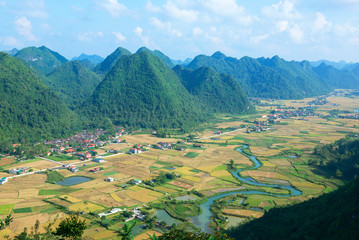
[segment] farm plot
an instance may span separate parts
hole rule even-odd
[[[68,207],[69,210],[74,211],[84,211],[88,213],[90,212],[94,212],[95,211],[105,209],[101,206],[91,202],[85,201],[86,202],[81,202],[73,204]]]
[[[157,192],[148,189],[142,188],[139,189],[135,191],[131,190],[127,190],[126,193],[130,198],[134,199],[143,203],[144,203],[156,200],[164,194]]]
[[[188,189],[193,187],[192,185],[176,180],[172,181],[167,183],[169,184],[183,188]]]
[[[12,210],[15,205],[16,204],[9,204],[5,205],[0,205],[0,215],[6,215],[10,214]]]
[[[15,164],[5,167],[5,169],[10,170],[8,169],[16,168],[29,167],[35,170],[39,170],[54,167],[58,166],[60,165],[49,161],[48,161],[40,159],[39,160],[26,162],[17,164]]]
[[[0,161],[0,167],[12,164],[16,162],[17,161],[13,158],[1,158]]]
[[[244,209],[237,209],[227,208],[222,210],[223,214],[231,215],[235,216],[244,217],[248,217],[259,218],[263,216],[264,214],[263,212],[255,211]]]

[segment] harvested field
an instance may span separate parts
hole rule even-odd
[[[26,198],[30,199],[32,198],[36,198],[38,195],[39,190],[37,189],[20,189],[18,194],[18,198]]]
[[[301,188],[301,187],[308,188],[312,188],[319,189],[323,190],[325,187],[325,186],[312,183],[307,181],[303,182],[296,182],[292,181],[291,183],[293,186]]]
[[[74,203],[81,202],[82,200],[69,195],[64,195],[60,196],[60,198],[66,201],[68,201],[72,203]]]
[[[140,201],[138,201],[128,196],[126,192],[130,190],[122,190],[124,191],[115,192],[114,194],[116,195],[122,200],[121,203],[116,203],[124,206],[132,206],[143,203]]]
[[[217,170],[219,171],[214,171],[210,173],[211,176],[216,177],[231,176],[233,176],[226,170]]]
[[[167,183],[169,184],[183,188],[188,189],[192,187],[193,187],[193,186],[186,183],[181,182],[177,180],[172,181]]]
[[[150,134],[143,134],[139,135],[126,135],[121,137],[121,139],[125,139],[128,144],[129,142],[132,147],[135,144],[142,143],[155,144],[158,142],[177,142],[177,139],[167,138],[159,138]]]
[[[13,158],[1,158],[0,161],[0,167],[3,166],[11,164],[16,162],[17,161]]]
[[[12,232],[19,233],[23,231],[24,227],[26,227],[29,229],[35,225],[37,219],[38,220],[40,221],[40,224],[43,224],[49,221],[49,214],[47,213],[41,213],[33,215],[17,218],[14,219],[10,226],[10,230],[11,228]]]
[[[8,169],[7,170],[14,168],[30,167],[34,169],[35,170],[45,169],[47,168],[59,166],[60,165],[49,161],[43,160],[39,160],[37,161],[33,161],[26,163],[21,163],[9,166],[4,169]]]
[[[86,202],[75,203],[68,207],[69,210],[74,211],[83,211],[88,212],[86,213],[92,212],[103,209],[103,207],[93,203],[84,201]]]
[[[142,188],[139,189],[135,191],[129,190],[126,191],[126,194],[131,198],[144,203],[156,200],[164,194],[157,192],[148,189]]]
[[[195,173],[189,170],[193,170],[193,168],[189,167],[180,167],[178,168],[177,168],[174,170],[175,172],[180,174],[191,175],[195,174]]]
[[[97,233],[91,235],[91,238],[96,240],[99,239],[106,239],[113,236],[118,235],[115,231],[107,230]]]
[[[223,214],[231,215],[235,216],[244,217],[248,217],[259,218],[263,216],[265,214],[262,212],[249,210],[243,209],[233,209],[227,208],[222,210]]]
[[[276,178],[277,174],[276,172],[259,171],[257,170],[248,170],[250,171],[245,171],[241,173],[245,173],[251,177],[259,177],[272,178]]]
[[[115,201],[119,203],[122,202],[122,199],[114,193],[110,193],[110,195]]]
[[[162,235],[162,233],[152,230],[148,230],[150,231],[147,231],[144,233],[138,235],[133,239],[136,240],[145,240],[149,239],[149,236],[151,236],[155,235],[157,237]]]
[[[167,188],[161,186],[157,186],[153,188],[159,191],[170,193],[174,193],[177,192],[177,191],[173,189]]]
[[[0,197],[0,199],[13,199],[11,198],[16,199],[18,196],[18,192],[1,192]]]
[[[201,180],[201,178],[192,176],[182,176],[182,178],[195,182],[200,182]]]
[[[206,166],[200,166],[196,168],[198,169],[205,172],[209,173],[209,172],[214,171],[212,170],[219,166],[220,165],[208,165]]]

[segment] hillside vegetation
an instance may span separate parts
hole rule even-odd
[[[82,104],[93,92],[97,86],[101,81],[100,77],[91,71],[85,68],[81,63],[77,61],[69,62],[62,65],[57,68],[43,80],[53,91],[57,93],[60,98],[72,109],[74,109],[82,105]]]
[[[1,144],[5,143],[24,142],[29,141],[33,142],[55,137],[64,137],[69,135],[81,128],[80,121],[78,117],[66,107],[56,95],[47,87],[27,68],[17,59],[5,53],[0,53],[0,140]]]
[[[46,75],[50,73],[57,67],[68,61],[65,57],[62,56],[58,53],[51,50],[44,46],[38,47],[40,48],[34,47],[29,47],[22,49],[16,53],[15,57],[19,59],[27,66],[36,73],[38,72],[44,75]]]
[[[331,240],[346,239],[350,240],[359,239],[359,232],[356,227],[359,226],[359,178],[341,187],[335,191],[293,206],[270,209],[263,217],[242,225],[229,229],[227,232],[229,236],[239,240],[250,240],[254,239],[258,240],[277,239],[275,240],[300,239],[324,239]]]
[[[348,180],[353,178],[359,176],[359,141],[358,137],[354,135],[350,135],[331,144],[327,144],[322,146],[318,146],[314,149],[313,156],[314,158],[308,163],[318,166],[325,171],[331,176],[340,178]]]
[[[249,102],[247,95],[243,91],[239,83],[232,76],[225,74],[218,74],[212,67],[202,67],[196,70],[185,69],[179,65],[174,68],[174,70],[180,78],[182,83],[191,94],[198,98],[201,103],[210,111],[221,113],[230,113],[243,114],[254,110],[253,106]]]
[[[206,111],[202,111],[200,104],[195,102],[193,98],[181,83],[174,71],[166,67],[160,59],[146,52],[142,52],[127,56],[120,57],[120,59],[97,88],[89,100],[84,103],[80,110],[81,113],[89,116],[95,122],[99,122],[106,118],[116,125],[120,125],[159,128],[163,127],[170,128],[193,125],[205,119],[207,115]]]

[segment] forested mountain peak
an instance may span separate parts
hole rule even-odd
[[[158,57],[164,62],[166,66],[170,68],[174,67],[174,65],[171,59],[160,51],[159,50],[155,50],[153,51],[149,49],[146,47],[142,47],[138,49],[136,53],[145,52],[147,52],[153,55]]]
[[[218,51],[216,52],[212,55],[213,58],[220,59],[225,59],[226,58],[226,54],[225,56],[222,52]]]
[[[72,58],[71,61],[79,60],[79,61],[83,60],[87,60],[89,61],[95,66],[100,63],[105,59],[100,56],[95,54],[91,55],[88,55],[84,53],[83,52],[80,56]]]
[[[15,142],[38,141],[48,138],[60,137],[68,135],[81,128],[80,121],[61,101],[51,90],[47,87],[27,68],[19,60],[4,53],[0,53],[0,114],[1,118],[0,131],[0,142],[8,144]]]
[[[112,68],[122,56],[129,55],[133,54],[128,50],[124,48],[120,47],[118,47],[115,51],[108,56],[100,63],[95,67],[94,71],[97,72],[104,74],[105,74],[111,70]]]
[[[157,57],[147,52],[143,51],[132,55],[124,56],[120,59],[97,88],[89,100],[85,102],[81,109],[82,112],[89,113],[93,116],[101,116],[102,119],[106,118],[115,124],[156,128],[165,127],[172,127],[187,126],[193,124],[207,115],[202,113],[192,97],[181,83],[174,71],[170,69]]]
[[[101,81],[100,77],[91,71],[86,68],[78,61],[72,61],[64,64],[55,69],[55,70],[44,79],[45,83],[54,91],[58,94],[61,99],[72,109],[80,106],[93,92],[97,86]]]
[[[52,72],[55,68],[68,61],[67,59],[58,53],[51,50],[44,46],[42,46],[38,48],[36,47],[29,47],[21,49],[20,51],[16,53],[15,57],[19,59],[32,70],[35,72],[39,72],[44,75],[46,75]]]

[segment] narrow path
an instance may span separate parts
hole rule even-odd
[[[197,139],[199,140],[202,140],[211,138],[218,137],[222,135],[223,135],[235,132],[246,129],[244,128],[240,128],[242,129],[237,129],[232,131],[226,132],[219,134],[214,135],[212,136],[201,138]]]

